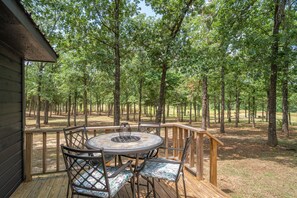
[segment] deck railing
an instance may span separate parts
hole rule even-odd
[[[211,134],[204,130],[181,124],[171,123],[161,125],[162,129],[160,134],[164,139],[165,148],[183,148],[185,138],[192,134],[193,141],[190,149],[190,153],[186,163],[186,169],[193,174],[200,180],[204,179],[204,160],[207,152],[209,156],[209,175],[209,180],[213,185],[217,186],[217,168],[218,146],[224,144]],[[60,144],[64,142],[63,130],[61,129],[41,129],[25,130],[25,137],[24,145],[25,151],[25,175],[26,181],[31,181],[33,175],[53,173],[64,171],[62,156],[60,149]],[[112,132],[119,127],[116,126],[102,126],[98,127],[86,127],[90,136],[95,136],[104,133]],[[166,149],[160,155],[163,157],[171,159],[181,159],[182,151]],[[38,162],[42,165],[37,169],[35,167]],[[137,129],[137,125],[131,125],[131,128]]]

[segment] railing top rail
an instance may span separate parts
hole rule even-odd
[[[201,133],[205,134],[210,138],[216,141],[218,144],[223,145],[224,145],[223,142],[222,142],[214,136],[205,130],[201,128],[196,128],[191,126],[183,125],[185,124],[173,123],[164,123],[166,124],[161,124],[161,127],[177,127],[189,130],[197,133]],[[25,129],[25,134],[30,133],[45,133],[43,132],[51,133],[63,131],[63,128],[49,128],[47,129]],[[117,129],[120,127],[118,126],[90,126],[85,128],[88,130],[112,130]],[[137,125],[130,125],[131,128],[136,128],[139,126]]]

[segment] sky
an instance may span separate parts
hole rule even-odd
[[[156,15],[153,10],[152,10],[150,6],[146,6],[144,1],[140,1],[140,4],[139,4],[141,8],[141,12],[146,14],[148,16],[155,16]]]

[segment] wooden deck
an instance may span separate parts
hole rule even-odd
[[[30,198],[35,197],[45,198],[66,197],[68,179],[66,173],[57,173],[55,174],[46,174],[48,175],[35,176],[31,182],[23,183],[18,188],[11,197],[14,198]],[[185,170],[186,180],[187,198],[210,198],[231,197],[225,193],[206,181],[199,181],[192,175]],[[169,183],[161,181],[162,182],[156,182],[156,187],[157,197],[168,198],[176,197],[174,183]],[[119,198],[126,198],[131,197],[131,189],[128,183],[118,194],[116,197]],[[184,197],[182,183],[180,179],[179,186],[179,191],[182,197]],[[141,187],[141,197],[145,197],[146,189],[145,187]]]

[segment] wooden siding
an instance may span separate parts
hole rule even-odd
[[[17,55],[10,50],[5,46],[0,44],[0,179],[0,193],[1,197],[9,197],[20,184],[23,180],[23,147],[22,118],[23,120],[22,111],[22,96],[23,92],[22,85],[22,61],[19,55]]]

